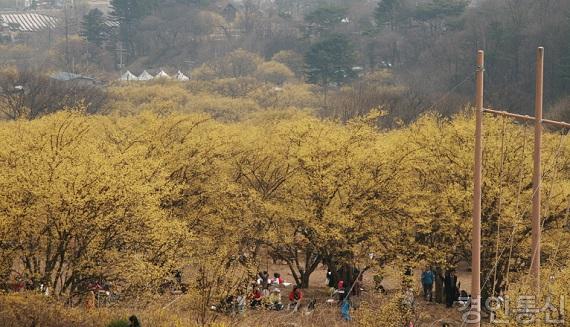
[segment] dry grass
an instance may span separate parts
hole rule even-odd
[[[193,312],[189,310],[182,301],[165,309],[161,305],[152,304],[143,309],[136,309],[123,307],[117,308],[104,308],[87,310],[82,308],[68,308],[57,302],[34,293],[0,294],[0,326],[7,327],[35,326],[50,327],[106,327],[112,320],[125,319],[133,314],[137,315],[145,327],[169,327],[173,326],[188,327],[196,326]],[[312,326],[340,327],[358,324],[365,318],[379,314],[387,314],[380,309],[385,301],[389,300],[391,296],[381,296],[377,294],[366,294],[356,303],[363,306],[352,313],[354,319],[352,323],[344,322],[340,315],[340,310],[338,306],[319,302],[315,311],[308,313],[302,309],[298,312],[280,311],[246,311],[243,315],[229,316],[219,315],[211,326],[259,327]],[[443,308],[439,305],[427,304],[420,302],[418,308],[421,326],[427,326],[439,318],[450,317],[457,321],[461,317],[456,310]],[[307,298],[318,298],[325,295],[322,289],[312,290],[307,294]]]
[[[18,293],[14,294],[0,294],[0,326],[5,327],[35,326],[48,327],[106,327],[112,320],[125,319],[134,313],[139,317],[144,327],[196,327],[196,313],[192,297],[186,296],[179,298],[168,296],[154,298],[144,305],[140,301],[114,308],[103,308],[87,310],[82,308],[68,308],[61,303],[34,293]],[[398,307],[392,299],[394,294],[398,294],[398,285],[396,277],[390,276],[385,280],[389,295],[366,292],[354,302],[357,307],[351,314],[354,319],[351,323],[342,321],[339,306],[324,303],[328,297],[328,289],[319,286],[324,283],[324,271],[318,270],[311,282],[313,287],[305,292],[305,299],[317,299],[316,309],[308,315],[302,308],[299,312],[255,310],[248,310],[244,314],[233,316],[220,315],[214,316],[213,323],[209,326],[224,327],[228,326],[245,327],[280,327],[285,326],[302,327],[340,327],[352,325],[365,326],[380,326],[385,327],[398,326]],[[418,300],[417,305],[417,326],[441,326],[441,324],[431,324],[437,320],[445,318],[449,321],[461,321],[461,313],[456,309],[447,309],[442,305],[433,304]],[[271,265],[271,271],[286,271],[281,267]],[[287,303],[288,290],[283,290],[283,302]]]

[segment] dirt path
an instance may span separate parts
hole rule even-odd
[[[442,326],[442,322],[446,322],[453,326],[462,326],[462,313],[457,307],[451,308],[446,308],[444,304],[439,304],[425,301],[422,297],[420,280],[421,270],[414,270],[415,289],[417,295],[416,300],[418,316],[418,321],[415,327],[422,326]],[[321,266],[310,276],[310,289],[305,291],[307,297],[323,300],[327,297],[326,276],[326,266]],[[388,292],[396,292],[400,289],[401,277],[400,272],[392,268],[385,268],[383,285]],[[274,272],[280,273],[286,281],[294,283],[294,279],[287,265],[277,264],[270,263],[261,269],[269,268],[268,272],[272,276]],[[464,269],[457,272],[459,282],[461,283],[461,289],[471,292],[471,273]],[[364,276],[364,285],[366,289],[371,290],[374,284],[372,279],[375,273],[374,271],[368,271]],[[271,315],[270,319],[274,319],[279,321],[283,320],[282,315]],[[340,321],[333,326],[343,326],[346,324]],[[307,318],[305,322],[313,322],[316,320]]]

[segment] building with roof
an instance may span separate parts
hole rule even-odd
[[[3,26],[7,26],[10,31],[15,32],[36,32],[51,29],[56,27],[59,21],[57,18],[48,15],[35,13],[0,13],[0,24]]]
[[[154,79],[170,79],[171,77],[165,72],[163,71],[165,70],[161,70],[158,74],[154,76]]]
[[[183,82],[187,82],[191,79],[181,71],[179,69],[176,74],[171,76],[162,69],[154,75],[148,72],[150,70],[144,70],[141,74],[137,76],[129,71],[127,71],[119,77],[118,81],[138,81],[142,82],[156,80],[171,80]],[[151,72],[155,70],[150,69]]]
[[[189,77],[184,74],[179,70],[178,71],[176,75],[175,74],[175,79],[178,81],[189,81],[190,79]]]
[[[139,81],[139,77],[138,77],[129,71],[127,70],[120,78],[119,80],[122,81]]]
[[[138,76],[138,80],[141,81],[148,81],[153,79],[155,77],[146,70],[145,70]]]
[[[78,74],[76,74],[68,72],[58,72],[50,76],[52,79],[58,81],[68,83],[72,83],[85,86],[92,86],[97,84],[97,80],[95,78]]]

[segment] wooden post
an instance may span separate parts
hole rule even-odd
[[[536,294],[539,295],[540,285],[540,271],[541,251],[540,247],[541,233],[541,157],[542,135],[542,125],[543,103],[544,51],[544,47],[539,47],[537,51],[536,74],[535,116],[534,160],[533,179],[532,208],[532,248],[531,271],[532,287]]]
[[[475,159],[474,170],[474,188],[472,221],[473,225],[472,234],[472,280],[471,291],[472,295],[471,300],[470,320],[473,326],[480,327],[481,297],[480,283],[481,261],[481,203],[482,158],[483,99],[484,95],[484,51],[480,50],[477,56],[476,91],[475,107],[476,113],[475,146],[474,155]]]
[[[541,253],[541,182],[542,178],[541,161],[542,135],[543,125],[549,125],[561,128],[570,128],[570,123],[561,121],[555,121],[547,119],[543,119],[543,98],[544,76],[544,47],[539,47],[537,51],[536,74],[535,117],[525,115],[513,114],[508,112],[489,109],[483,109],[484,112],[525,121],[534,121],[535,127],[534,150],[533,185],[531,223],[532,227],[531,264],[530,270],[531,284],[535,296],[540,296],[540,289],[541,283],[540,279]],[[475,224],[477,205],[477,198],[481,189],[477,186],[477,176],[475,176],[474,205],[474,229]],[[476,167],[475,172],[477,175],[477,142],[476,145]],[[479,85],[478,83],[477,96],[479,101]],[[477,121],[477,127],[480,128],[479,121]],[[475,271],[475,264],[473,264],[473,271]],[[476,132],[477,138],[480,132]],[[474,241],[473,249],[476,247]],[[475,276],[473,282],[475,286]],[[473,257],[475,261],[475,253]]]

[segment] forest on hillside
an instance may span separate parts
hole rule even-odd
[[[548,110],[553,116],[561,118],[568,103],[567,95],[570,76],[570,39],[570,3],[566,0],[495,0],[471,2],[464,0],[440,0],[320,1],[312,2],[296,0],[230,2],[211,0],[112,0],[106,14],[98,9],[89,10],[88,1],[76,1],[65,16],[66,25],[28,37],[24,43],[2,46],[0,63],[49,71],[61,70],[100,77],[104,79],[116,79],[119,70],[129,69],[139,73],[146,69],[181,70],[191,76],[195,70],[211,69],[230,52],[240,49],[253,54],[266,61],[277,61],[286,65],[299,79],[334,92],[343,86],[358,83],[362,74],[388,68],[394,75],[394,83],[406,90],[401,96],[410,99],[406,109],[412,117],[428,109],[435,109],[447,114],[457,112],[463,104],[472,101],[474,55],[479,48],[487,51],[487,102],[494,107],[522,113],[532,113],[535,50],[539,45],[546,48],[546,76],[545,99]],[[248,71],[232,71],[230,77],[244,77]],[[213,69],[219,75],[229,75]]]

